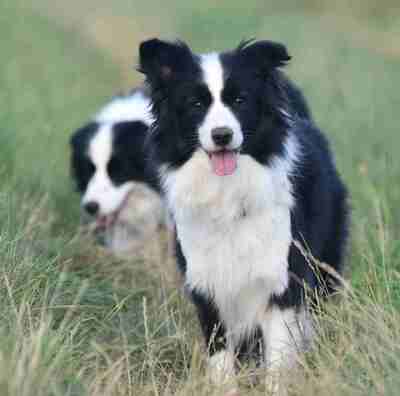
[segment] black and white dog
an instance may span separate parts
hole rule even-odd
[[[305,291],[330,293],[335,287],[332,276],[325,272],[319,276],[294,244],[296,240],[316,258],[340,273],[348,231],[348,213],[345,188],[338,175],[328,143],[313,121],[302,93],[280,70],[290,59],[285,46],[270,41],[246,42],[230,52],[196,55],[182,42],[173,43],[152,39],[140,44],[140,69],[146,76],[152,92],[153,112],[156,119],[150,138],[152,157],[156,164],[167,203],[176,225],[178,263],[197,311],[210,353],[209,365],[215,379],[220,382],[235,372],[235,357],[242,357],[253,351],[254,339],[262,346],[264,364],[274,373],[293,364],[297,354],[310,340],[312,333],[309,311],[306,306]]]
[[[71,138],[71,169],[78,189],[82,196],[81,203],[85,211],[95,219],[97,232],[101,232],[107,246],[116,254],[130,253],[144,243],[164,220],[163,207],[155,174],[147,159],[144,142],[148,134],[149,127],[153,120],[151,115],[150,100],[144,89],[134,90],[130,95],[116,97],[101,110],[91,122],[76,131]]]

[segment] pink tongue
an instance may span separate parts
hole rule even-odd
[[[220,151],[218,152],[210,153],[211,161],[214,173],[220,176],[224,176],[233,174],[236,169],[237,163],[236,153],[229,151]]]

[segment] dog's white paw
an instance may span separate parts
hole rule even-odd
[[[232,389],[226,393],[225,394],[224,396],[240,396],[239,390],[237,388],[233,388],[235,389]]]
[[[265,383],[266,389],[266,394],[269,396],[285,396],[287,395],[286,388],[281,384],[280,380],[280,376],[276,374],[272,374],[267,376]]]
[[[208,365],[207,370],[208,376],[213,384],[218,385],[222,385],[232,381],[235,373],[235,360],[233,354],[227,351],[220,351],[215,354],[208,359]]]

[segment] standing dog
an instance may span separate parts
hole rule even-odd
[[[235,357],[244,357],[254,352],[254,345],[262,345],[262,361],[270,370],[269,383],[276,390],[275,374],[294,364],[298,352],[310,341],[312,330],[305,294],[307,289],[312,293],[331,293],[335,286],[334,278],[325,271],[319,276],[296,247],[295,241],[299,242],[317,259],[327,263],[340,274],[348,231],[348,213],[345,188],[337,173],[327,141],[313,121],[301,91],[280,70],[290,59],[285,46],[270,41],[246,42],[230,52],[196,55],[183,42],[173,43],[152,39],[140,44],[140,69],[146,76],[151,88],[155,125],[150,137],[152,158],[156,165],[166,199],[176,225],[178,264],[194,303],[209,350],[209,366],[215,381],[223,381],[235,372]]]

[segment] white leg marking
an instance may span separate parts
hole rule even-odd
[[[309,315],[304,310],[297,312],[293,309],[281,310],[277,308],[273,308],[264,314],[264,319],[261,324],[263,331],[265,346],[265,361],[268,371],[266,381],[267,390],[270,394],[277,395],[275,394],[283,395],[285,391],[281,385],[282,381],[281,378],[287,370],[295,366],[298,353],[304,350],[307,342],[311,339],[312,333]]]
[[[218,352],[209,358],[207,371],[210,379],[214,384],[218,385],[222,385],[227,383],[233,381],[235,372],[235,361],[234,354],[230,351],[225,350]]]

